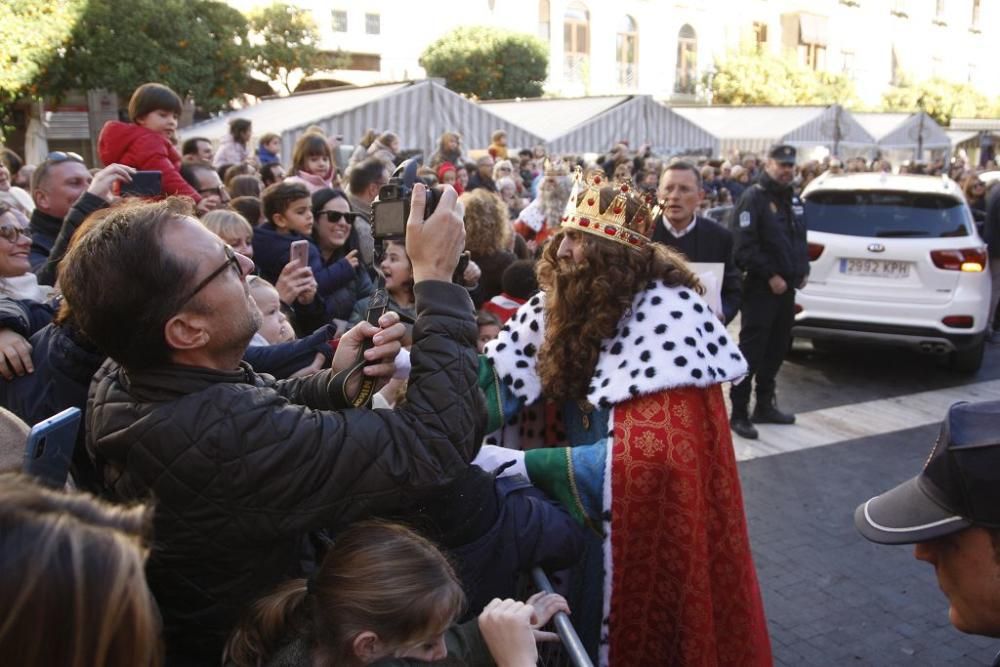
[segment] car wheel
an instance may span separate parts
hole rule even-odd
[[[985,345],[985,338],[981,338],[977,343],[970,347],[955,351],[951,353],[950,362],[951,368],[961,373],[975,373],[980,369],[983,360]]]

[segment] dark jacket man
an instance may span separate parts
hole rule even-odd
[[[743,193],[732,212],[735,240],[735,263],[744,271],[740,347],[750,366],[750,375],[731,389],[732,409],[731,426],[738,435],[752,439],[758,435],[748,413],[752,380],[756,382],[757,399],[753,416],[755,423],[794,424],[795,416],[779,411],[776,402],[776,377],[791,341],[791,330],[794,319],[794,291],[805,284],[809,269],[805,223],[794,214],[792,183],[796,151],[786,144],[772,148],[764,171],[756,183]]]
[[[653,234],[652,240],[672,247],[680,251],[692,262],[724,263],[723,281],[721,287],[721,298],[725,323],[731,322],[739,311],[742,291],[741,273],[733,261],[733,236],[729,230],[709,218],[696,216],[691,231],[678,238],[668,231],[662,218],[658,219]]]
[[[112,211],[74,244],[60,268],[65,297],[83,333],[118,364],[105,365],[91,384],[86,421],[88,447],[108,494],[121,502],[154,501],[154,539],[147,567],[148,580],[162,612],[168,665],[219,664],[224,640],[248,605],[290,575],[302,574],[313,556],[303,548],[308,533],[372,515],[399,512],[462,475],[479,446],[483,407],[477,384],[475,313],[464,289],[449,282],[464,242],[464,226],[456,211],[456,194],[447,187],[434,214],[423,222],[424,188],[415,189],[406,241],[413,268],[417,318],[413,331],[412,366],[406,404],[394,410],[347,409],[337,379],[352,368],[367,339],[372,338],[366,371],[382,377],[392,374],[392,362],[405,329],[391,312],[375,326],[363,322],[342,336],[332,368],[306,378],[281,381],[256,373],[241,359],[261,320],[245,279],[254,266],[191,217],[192,209],[176,199]]]

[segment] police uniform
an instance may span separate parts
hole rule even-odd
[[[733,430],[746,437],[756,437],[756,431],[747,419],[752,380],[756,382],[756,404],[752,421],[772,423],[794,423],[794,416],[780,412],[775,405],[776,376],[790,344],[794,312],[794,293],[808,275],[809,266],[805,226],[801,203],[793,201],[793,187],[776,182],[765,170],[757,182],[742,194],[733,211],[735,264],[744,272],[740,348],[749,363],[750,375],[731,389]],[[783,145],[772,148],[769,157],[781,163],[795,163],[795,148]],[[775,275],[782,276],[788,289],[781,295],[773,294],[768,280]]]

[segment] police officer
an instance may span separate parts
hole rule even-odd
[[[742,318],[739,347],[749,363],[750,375],[731,389],[731,429],[742,437],[754,439],[759,436],[753,423],[792,424],[796,417],[778,410],[775,397],[776,377],[790,344],[794,312],[794,292],[805,285],[809,270],[805,223],[799,211],[793,210],[793,181],[796,152],[793,146],[779,145],[771,148],[763,173],[757,182],[742,194],[733,212],[735,240],[734,251],[737,266],[743,271]],[[751,421],[748,409],[752,384],[756,380],[756,402]]]

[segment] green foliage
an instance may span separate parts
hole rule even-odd
[[[253,68],[272,80],[278,80],[286,91],[291,93],[290,78],[297,73],[304,77],[316,71],[321,67],[334,69],[343,64],[343,56],[335,57],[331,60],[330,54],[323,54],[317,46],[320,40],[318,28],[310,11],[279,2],[260,8],[248,14],[254,43],[252,48]]]
[[[704,85],[711,90],[713,103],[739,105],[762,105],[851,104],[855,99],[856,94],[853,82],[846,75],[810,70],[791,59],[749,49],[729,54],[716,61],[714,74],[705,78]]]
[[[49,0],[19,0],[15,2],[0,3],[0,43],[4,47],[0,54],[0,102],[8,102],[32,93],[32,87],[44,66],[58,51],[66,46],[86,4],[85,0],[67,0],[60,2]]]
[[[206,111],[224,108],[240,91],[248,76],[247,21],[240,12],[216,0],[131,0],[126,4],[112,0],[88,0],[85,11],[60,49],[47,45],[53,51],[40,67],[30,92],[35,95],[59,98],[69,91],[103,88],[114,91],[126,99],[137,86],[154,80],[169,86],[182,96],[191,95]]]
[[[883,94],[883,111],[892,111],[916,112],[922,108],[942,126],[949,125],[952,117],[993,117],[1000,114],[1000,99],[992,103],[988,98],[969,84],[953,83],[938,77],[913,84],[904,81],[901,85],[893,87]]]
[[[482,99],[500,99],[518,97],[539,97],[542,93],[548,65],[548,50],[546,45],[534,36],[487,27],[460,27],[430,45],[421,56],[420,63],[430,77],[444,78],[449,89]]]

